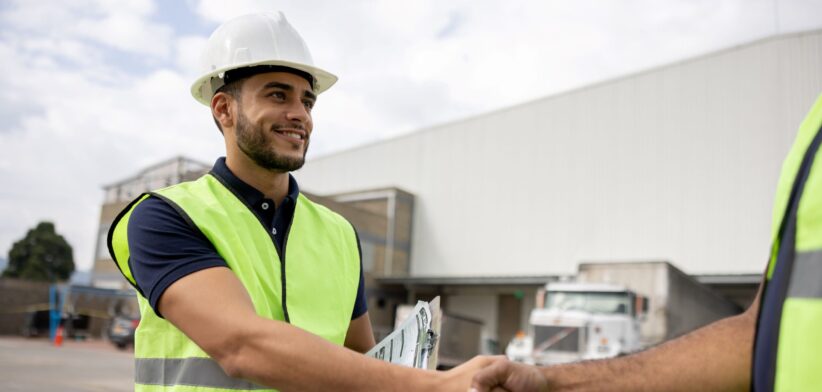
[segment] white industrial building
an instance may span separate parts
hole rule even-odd
[[[767,38],[768,39],[425,130],[314,159],[296,174],[303,188],[324,195],[398,186],[416,196],[410,275],[415,276],[483,276],[572,273],[578,261],[657,259],[669,260],[688,273],[761,273],[769,248],[771,205],[781,163],[790,146],[798,125],[822,88],[822,31]]]
[[[303,189],[319,195],[340,195],[338,201],[367,198],[370,190],[400,189],[414,196],[408,266],[401,272],[390,270],[378,283],[399,285],[412,292],[425,287],[446,296],[446,311],[468,313],[485,321],[484,336],[503,345],[513,329],[524,324],[533,299],[515,288],[538,285],[543,278],[574,274],[579,262],[664,260],[709,283],[733,284],[736,280],[755,285],[768,257],[772,200],[782,161],[807,110],[822,91],[822,30],[776,36],[477,116],[310,160],[296,175]]]

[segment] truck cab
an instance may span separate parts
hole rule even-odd
[[[529,335],[521,334],[514,338],[506,349],[506,354],[511,360],[542,365],[571,362],[580,360],[613,357],[640,349],[640,323],[643,313],[647,308],[647,300],[623,286],[604,283],[564,282],[547,284],[537,295],[536,307],[531,313],[529,321]]]

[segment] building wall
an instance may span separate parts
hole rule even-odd
[[[409,272],[409,264],[412,240],[413,216],[415,199],[413,194],[394,188],[387,189],[365,190],[358,192],[332,195],[328,195],[323,199],[335,201],[329,207],[349,219],[358,231],[363,248],[363,260],[368,252],[367,246],[375,246],[383,251],[384,257],[376,259],[376,264],[373,269],[374,276],[379,277],[396,276],[407,276]],[[359,222],[363,218],[371,215],[381,216],[381,220],[371,220],[381,226],[374,226],[372,231],[364,233]]]
[[[116,289],[121,289],[130,287],[110,256],[108,252],[107,243],[107,233],[112,223],[118,214],[128,205],[128,201],[114,202],[102,205],[95,252],[95,260],[93,268],[92,284],[99,287],[104,287]]]
[[[484,323],[481,331],[481,354],[498,354],[501,352],[499,347],[498,340],[497,317],[499,296],[494,293],[489,294],[473,293],[449,294],[446,300],[445,311],[452,314],[481,320]]]
[[[17,335],[21,334],[31,312],[45,310],[49,310],[49,283],[28,281],[6,278],[0,279],[0,335]]]
[[[772,199],[781,164],[802,118],[822,88],[822,31],[779,36],[452,123],[437,126],[394,139],[311,160],[296,175],[304,189],[323,194],[396,186],[416,195],[410,270],[412,276],[571,274],[579,261],[669,260],[687,273],[759,273],[767,257]]]

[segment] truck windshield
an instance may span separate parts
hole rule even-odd
[[[551,308],[565,310],[577,310],[598,313],[632,314],[632,301],[628,293],[624,292],[572,292],[550,291],[546,293],[545,304],[545,308]]]

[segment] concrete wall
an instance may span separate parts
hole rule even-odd
[[[668,272],[668,279],[670,287],[670,293],[666,307],[667,339],[676,337],[725,317],[739,313],[743,310],[728,300],[720,296],[706,286],[702,285],[675,268],[670,268]]]
[[[415,199],[414,195],[396,188],[368,190],[352,193],[328,195],[323,196],[319,202],[346,217],[358,230],[363,247],[363,257],[365,261],[372,248],[380,254],[373,261],[373,268],[366,268],[376,277],[403,277],[409,274],[412,238],[413,218]],[[370,218],[372,216],[380,219]]]
[[[444,308],[447,313],[479,320],[483,322],[483,326],[481,334],[481,352],[484,354],[496,354],[500,352],[497,346],[497,315],[498,297],[494,294],[453,294],[446,297]]]
[[[49,306],[49,283],[32,282],[6,278],[0,280],[0,335],[20,335],[28,313],[37,310],[48,310]]]
[[[123,314],[138,315],[138,306],[136,296],[127,291],[106,290],[80,286],[74,286],[58,285],[58,295],[65,296],[63,302],[63,315],[80,315],[88,317],[88,324],[84,330],[76,332],[85,336],[99,338],[104,338],[113,310]],[[4,278],[0,282],[0,335],[20,335],[30,312],[49,310],[49,289],[51,285],[47,283]],[[67,334],[73,332],[67,324]]]
[[[128,205],[130,201],[120,201],[104,204],[101,208],[100,222],[98,228],[98,233],[95,251],[95,259],[92,271],[92,284],[97,286],[118,289],[123,289],[130,287],[128,283],[122,275],[107,251],[107,233],[112,223],[118,214]]]

